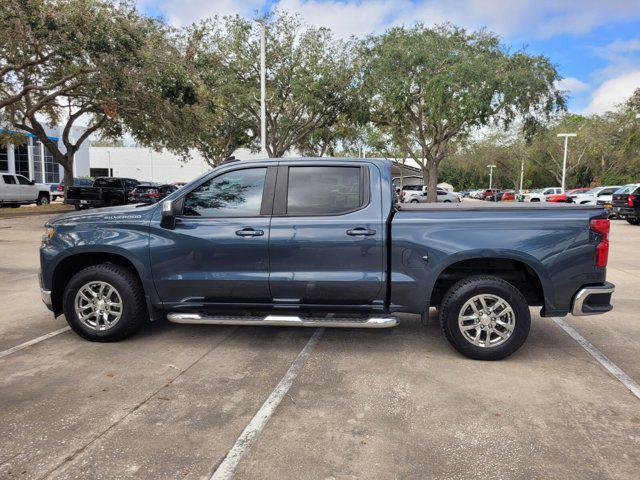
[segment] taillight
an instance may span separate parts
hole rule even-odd
[[[64,189],[62,184],[59,184],[57,188],[58,191],[63,191],[63,189]]]
[[[608,236],[610,229],[610,223],[609,219],[591,219],[590,224],[590,230],[600,235],[601,236],[600,241],[596,247],[595,265],[598,267],[606,267],[608,262],[609,242]]]
[[[634,197],[633,195],[629,195],[627,201],[627,206],[632,207],[633,207],[633,201]]]
[[[154,198],[159,198],[160,196],[160,194],[158,193],[149,193],[148,196]]]

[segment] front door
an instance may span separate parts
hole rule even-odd
[[[268,184],[275,182],[275,167],[247,168],[237,168],[220,173],[185,194],[182,214],[178,216],[174,230],[163,229],[157,221],[152,222],[150,242],[151,262],[156,287],[161,300],[169,307],[178,305],[203,307],[239,303],[270,303],[268,279],[269,269],[268,252],[270,208],[273,185],[269,189]]]
[[[380,185],[380,176],[375,166],[344,164],[316,166],[281,162],[278,172],[269,245],[271,270],[269,283],[274,303],[291,306],[300,305],[323,305],[362,306],[381,305],[384,299],[383,248],[385,235],[380,196],[370,196],[370,185]]]

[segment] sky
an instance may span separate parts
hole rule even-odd
[[[310,25],[330,27],[336,36],[345,38],[383,32],[390,27],[421,22],[428,25],[448,22],[471,29],[486,28],[500,35],[504,44],[513,50],[525,49],[532,54],[543,54],[551,58],[563,79],[558,86],[568,92],[569,111],[582,114],[603,113],[629,97],[640,84],[640,0],[181,0],[138,0],[139,8],[146,14],[162,18],[174,26],[181,27],[214,15],[238,14],[250,18],[276,8],[299,14]]]

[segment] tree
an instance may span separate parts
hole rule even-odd
[[[68,5],[64,2],[54,8],[43,0],[6,0],[0,3],[0,111],[24,98],[30,92],[36,91],[43,95],[51,95],[62,94],[75,86],[75,76],[82,72],[82,68],[73,63],[73,57],[77,52],[74,40],[75,33],[66,27],[64,19]],[[71,65],[64,65],[67,61]],[[27,70],[29,75],[24,75]]]
[[[234,125],[243,125],[247,122],[253,148],[257,148],[260,132],[260,23],[266,27],[266,102],[267,154],[271,157],[281,157],[293,147],[313,143],[310,137],[336,125],[341,115],[350,110],[355,92],[355,64],[351,44],[334,40],[328,29],[305,27],[298,17],[282,13],[261,17],[256,23],[237,16],[213,19],[198,26],[200,40],[194,47],[200,59],[197,63],[200,78],[208,89],[216,92],[211,111],[220,110],[220,118],[233,119]],[[234,134],[242,131],[233,129]]]
[[[13,125],[36,136],[51,152],[55,161],[63,166],[66,187],[73,186],[73,158],[83,142],[99,131],[104,138],[119,137],[125,128],[147,140],[157,137],[162,125],[178,123],[168,114],[174,111],[164,108],[166,104],[193,104],[195,93],[193,87],[181,73],[180,56],[167,27],[161,22],[138,15],[133,4],[126,2],[115,4],[106,0],[61,0],[55,3],[56,16],[44,26],[55,33],[35,35],[28,20],[19,30],[24,32],[20,40],[36,49],[38,39],[44,38],[50,52],[65,51],[65,55],[50,55],[44,63],[14,72],[13,80],[18,85],[54,85],[59,78],[71,78],[70,82],[62,88],[51,89],[41,88],[30,88],[19,100],[6,106],[3,112]],[[16,1],[15,8],[26,10],[15,18],[45,18],[51,6],[49,1]],[[60,134],[62,146],[47,136],[45,123],[64,125]]]
[[[412,28],[396,27],[382,35],[369,37],[363,46],[366,63],[364,74],[364,84],[370,99],[370,116],[374,123],[394,130],[394,139],[423,169],[423,177],[428,179],[428,201],[436,202],[437,168],[448,153],[450,144],[476,128],[493,123],[506,127],[519,117],[527,126],[565,107],[564,97],[553,84],[560,77],[549,59],[543,56],[531,56],[522,51],[511,53],[501,45],[498,36],[482,31],[469,33],[464,29],[446,25],[430,28],[420,24]]]

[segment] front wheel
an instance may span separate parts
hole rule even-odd
[[[409,203],[418,203],[420,202],[416,199],[412,199]]]
[[[137,276],[129,270],[117,265],[107,263],[87,267],[74,275],[65,288],[63,310],[68,323],[77,334],[90,341],[103,342],[117,341],[125,338],[136,332],[148,318],[143,288]]]
[[[527,302],[519,290],[509,283],[497,277],[491,276],[475,276],[456,282],[445,295],[440,311],[441,326],[446,337],[453,347],[467,357],[480,360],[500,360],[510,355],[520,348],[527,338],[530,328],[530,314]]]
[[[49,197],[47,194],[43,193],[40,193],[36,201],[37,205],[48,205],[50,202]]]
[[[634,225],[639,225],[640,223],[640,219],[636,217],[627,217],[626,220],[629,224]]]

